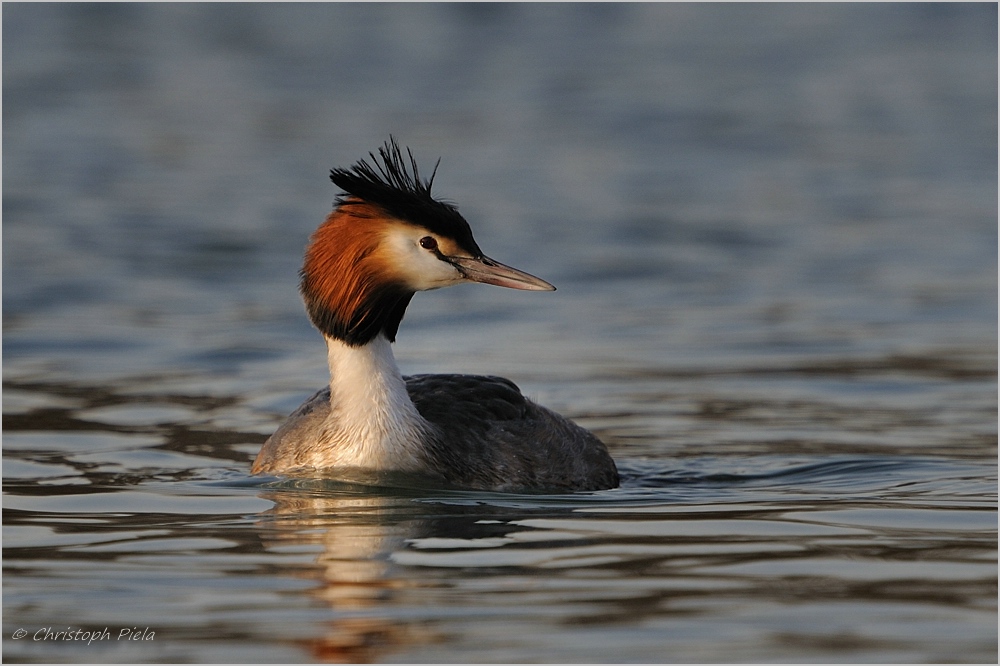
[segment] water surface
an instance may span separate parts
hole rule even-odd
[[[253,5],[4,5],[3,434],[4,659],[13,662],[726,662],[993,662],[997,645],[997,122],[996,7],[991,5],[696,6],[644,5]],[[247,476],[263,439],[326,378],[322,342],[306,319],[295,288],[302,247],[336,195],[325,174],[375,150],[392,132],[429,168],[441,156],[435,189],[462,209],[485,253],[556,283],[555,294],[528,294],[474,285],[416,295],[400,331],[396,354],[404,372],[469,372],[508,375],[530,396],[591,428],[606,442],[624,474],[620,489],[556,496],[483,493],[356,479],[294,481]],[[87,632],[95,641],[45,639],[46,631]]]

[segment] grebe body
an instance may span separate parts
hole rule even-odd
[[[314,477],[330,470],[358,469],[419,474],[461,488],[509,491],[558,491],[606,489],[618,486],[618,471],[604,444],[588,430],[524,397],[513,382],[499,377],[448,374],[402,377],[390,350],[405,310],[415,292],[471,281],[524,290],[554,290],[550,283],[485,257],[475,242],[468,224],[453,206],[430,197],[432,178],[422,182],[411,153],[409,170],[395,141],[391,139],[372,160],[330,172],[332,181],[344,191],[333,212],[310,239],[301,273],[301,290],[311,320],[326,338],[330,385],[311,397],[264,443],[251,472]]]

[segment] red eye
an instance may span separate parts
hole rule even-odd
[[[421,238],[419,242],[420,246],[428,250],[434,250],[438,247],[437,240],[430,236],[426,236]]]

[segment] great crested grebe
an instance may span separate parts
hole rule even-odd
[[[408,170],[397,143],[391,137],[370,163],[360,159],[352,168],[331,170],[331,181],[343,191],[334,209],[309,240],[299,285],[311,321],[325,337],[331,384],[311,397],[265,442],[252,467],[253,474],[321,475],[323,470],[354,468],[415,473],[458,487],[483,490],[536,491],[598,490],[618,487],[618,471],[604,444],[593,434],[569,420],[525,398],[513,382],[499,377],[449,374],[402,377],[390,348],[413,293],[471,281],[523,290],[554,291],[552,284],[486,257],[475,241],[468,223],[453,205],[431,198],[433,176],[422,182],[411,151]]]

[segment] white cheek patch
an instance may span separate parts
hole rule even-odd
[[[429,250],[420,246],[419,240],[429,234],[419,229],[406,225],[394,225],[387,230],[383,246],[385,260],[391,265],[387,267],[397,279],[401,279],[407,286],[416,291],[431,290],[456,284],[463,281],[463,277],[455,267],[437,257],[433,250]]]

